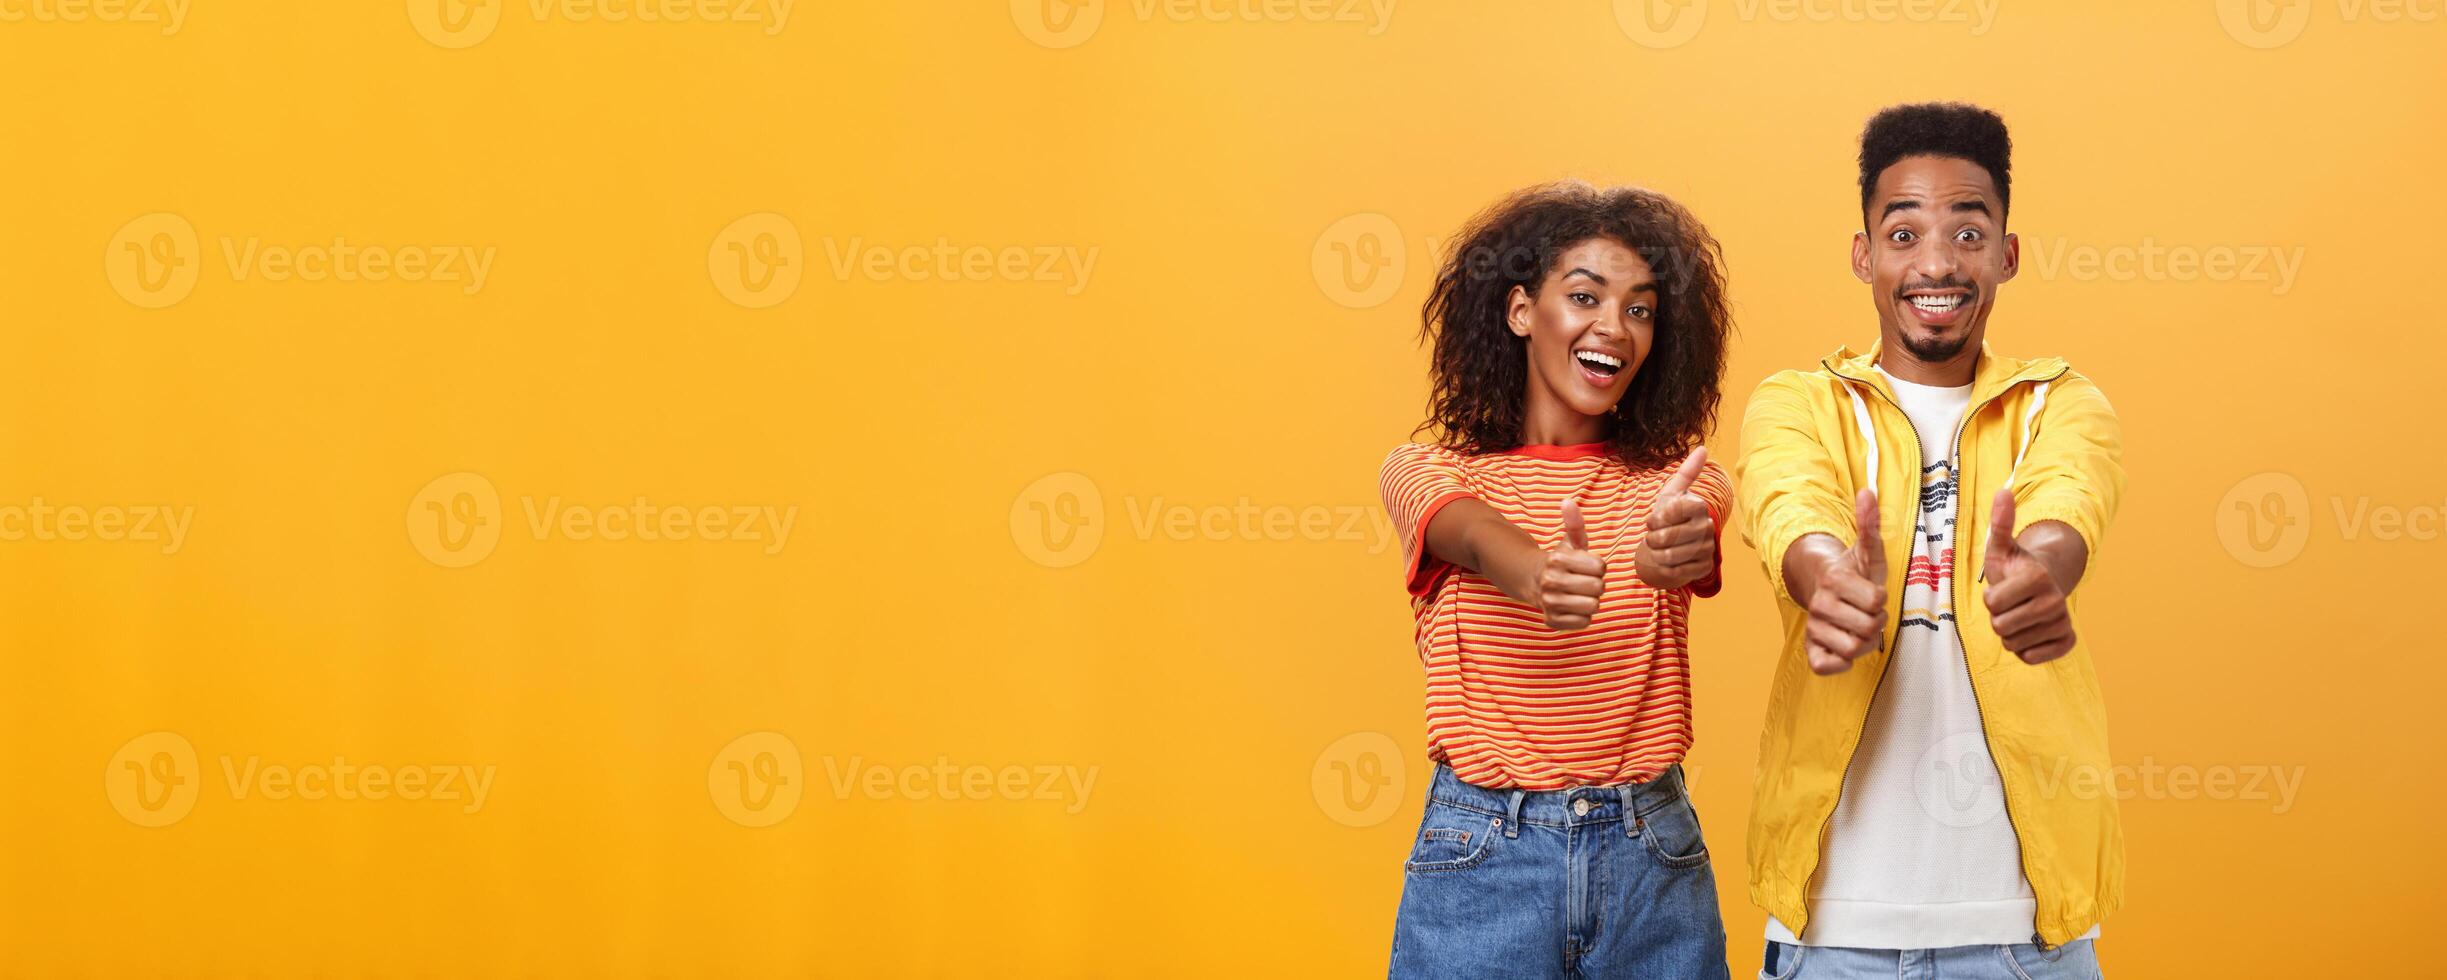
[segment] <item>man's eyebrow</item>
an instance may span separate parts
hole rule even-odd
[[[1898,198],[1889,201],[1882,210],[1880,216],[1881,220],[1899,211],[1910,210],[1919,210],[1922,206],[1922,202],[1912,198]]]
[[[1977,212],[1994,217],[1983,199],[1975,198],[1954,203],[1950,210],[1954,212]]]

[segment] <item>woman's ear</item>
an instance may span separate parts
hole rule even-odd
[[[1508,297],[1507,323],[1512,333],[1525,338],[1531,334],[1531,318],[1533,301],[1523,286],[1516,285],[1511,290]]]

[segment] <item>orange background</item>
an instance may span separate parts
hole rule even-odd
[[[2301,778],[2288,801],[2160,791],[2125,800],[2130,904],[2107,924],[2100,953],[2113,976],[2375,975],[2420,965],[2447,858],[2434,831],[2441,662],[2429,623],[2447,478],[2429,398],[2443,340],[2417,235],[2447,220],[2447,23],[2363,4],[1759,3],[1469,5],[1215,4],[796,4],[786,23],[620,18],[575,6],[192,4],[93,9],[0,0],[1,165],[0,544],[0,976],[1379,975],[1424,776],[1420,684],[1394,550],[1369,536],[1377,462],[1417,421],[1425,388],[1414,322],[1438,240],[1503,191],[1563,175],[1654,186],[1689,204],[1726,244],[1739,323],[1718,454],[1758,378],[1874,335],[1874,312],[1847,269],[1857,127],[1884,103],[1945,96],[1991,104],[2013,125],[2023,269],[1991,326],[1999,350],[2063,355],[2105,387],[2125,421],[2132,490],[2083,600],[2121,762]],[[1741,845],[1776,622],[1756,556],[1734,544],[1727,590],[1696,612],[1696,797],[1712,840],[1737,975],[1758,955]],[[232,256],[346,244],[491,256],[486,277],[314,277]],[[370,763],[392,774],[491,773],[484,799],[458,798],[308,799],[238,771],[334,776]],[[793,515],[788,538],[706,533],[704,508]],[[605,534],[640,502],[692,522],[683,535]],[[130,527],[154,506],[191,516],[177,545]],[[2147,251],[2236,258],[2237,266],[2140,265]]]

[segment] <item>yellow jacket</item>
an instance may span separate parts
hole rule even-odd
[[[1751,899],[1797,933],[1806,928],[1808,884],[1820,861],[1822,840],[1895,642],[1914,528],[1921,486],[1918,435],[1875,365],[1879,349],[1862,355],[1840,348],[1812,372],[1784,371],[1762,382],[1746,408],[1736,482],[1745,540],[1758,550],[1779,598],[1785,636],[1764,723],[1748,845]],[[1988,746],[2002,779],[2006,811],[2019,841],[2023,870],[2036,896],[2038,942],[2055,947],[2078,937],[2122,904],[2123,844],[2114,795],[2070,774],[2111,772],[2104,709],[2086,632],[2076,621],[2077,646],[2064,657],[2034,667],[2004,650],[1973,583],[1957,572],[1953,608]],[[2084,537],[2094,562],[2124,487],[2119,423],[2100,390],[2056,357],[2022,362],[1982,349],[1960,438],[1957,569],[1976,570],[1987,545],[1987,507],[1999,487],[2012,487],[2018,532],[2037,521],[2061,521]],[[1843,673],[1822,677],[1809,670],[1804,653],[1805,611],[1791,598],[1781,560],[1794,541],[1814,532],[1854,542],[1853,499],[1864,485],[1877,489],[1888,566],[1888,642]]]

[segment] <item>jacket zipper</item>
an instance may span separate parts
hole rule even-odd
[[[1955,456],[1958,460],[1961,439],[1976,414],[2014,388],[2024,383],[2051,382],[2063,376],[2064,370],[2044,379],[2033,378],[2014,381],[1966,411],[1957,427]],[[1898,614],[1895,631],[1887,646],[1888,655],[1873,686],[1872,695],[1862,714],[1861,725],[1865,734],[1867,721],[1899,649],[1903,618]],[[2018,853],[2027,882],[2035,881],[2030,874],[2026,849],[2021,847],[2019,825],[2013,816],[2012,793],[2006,792],[2000,766],[2000,793],[2004,800],[2007,819],[2017,841]],[[1908,414],[1897,401],[1874,385],[1851,378],[1836,370],[1834,364],[1821,362],[1829,372],[1847,383],[1862,384],[1908,418]],[[1984,744],[1991,757],[1992,766],[1996,766],[1996,752],[1993,744],[1988,742],[1988,729],[1976,682],[1971,684],[1976,714],[1980,717]],[[1825,836],[1836,808],[1832,806],[1822,819],[1818,834],[1819,865],[1823,865]],[[1847,757],[1839,781],[1837,807],[1841,802],[1843,785],[1848,783],[1851,765],[1858,752],[1858,740]],[[1915,474],[1925,459],[1925,447],[1921,442],[1916,425],[1906,425],[1912,434],[1915,451]],[[1959,599],[1959,555],[1956,574],[1949,574],[1949,610]],[[1919,515],[1918,496],[1916,486],[1914,492],[1913,524],[1915,529],[1911,542],[1915,547]],[[1967,681],[1969,677],[1968,650],[1961,637],[1958,617],[1957,646],[1964,654]],[[2042,951],[2054,948],[2035,929],[2033,942]],[[1958,462],[1957,469],[1957,510],[1959,518],[1963,482]],[[1878,474],[1870,473],[1869,478],[1873,490],[1878,482]],[[1907,580],[1910,554],[1908,549],[1906,554]],[[1805,925],[1807,914],[1807,898],[1804,894]],[[1959,530],[1961,523],[1958,518],[1957,542],[1961,541]],[[1815,877],[1817,868],[1813,867],[1810,877]],[[1875,438],[1874,428],[1870,438]]]
[[[1858,739],[1851,750],[1847,753],[1843,769],[1839,777],[1837,801],[1822,818],[1816,837],[1817,858],[1812,871],[1804,881],[1805,893],[1803,897],[1804,921],[1806,927],[1808,908],[1807,883],[1823,865],[1826,836],[1835,811],[1840,808],[1844,785],[1848,784],[1852,764],[1858,753]],[[1865,738],[1868,718],[1882,689],[1898,647],[1902,628],[1902,617],[1898,614],[1894,637],[1886,643],[1887,656],[1879,668],[1879,675],[1873,683],[1872,695],[1862,712],[1860,724]],[[1901,405],[1874,386],[1867,386],[1874,393],[1901,412]],[[1911,429],[1915,448],[1915,458],[1919,458],[1923,453],[1916,427],[1906,426]],[[1829,371],[1847,384],[1858,383],[1834,370],[1833,364],[1825,364]],[[1873,490],[1877,487],[1879,474],[1872,472],[1867,477]],[[1917,494],[1915,494],[1913,518],[1916,528],[1918,513]],[[1874,427],[1868,437],[1875,439]],[[1908,577],[1909,558],[1907,554],[1906,563]]]
[[[1985,717],[1984,707],[1976,679],[1970,668],[1967,643],[1961,635],[1959,613],[1957,619],[1957,646],[1963,657],[1966,679],[1972,693],[1976,716],[1980,721],[1984,746],[1990,755],[1992,767],[1999,771],[1999,791],[2004,804],[2003,809],[2017,843],[2018,857],[2026,882],[2032,884],[2036,898],[2036,879],[2031,873],[2027,848],[2023,845],[2019,821],[2015,818],[2012,793],[2008,790]],[[1954,460],[1957,472],[1957,563],[1949,577],[1949,612],[1960,607],[1960,581],[1964,558],[1973,558],[1958,548],[1963,542],[1959,517],[1967,481],[1960,451],[1961,440],[1975,414],[2017,386],[2028,383],[2051,383],[2066,373],[2062,371],[2045,379],[2027,379],[2012,383],[1966,413],[1958,427]],[[2034,923],[2033,944],[2043,952],[2054,949]]]

